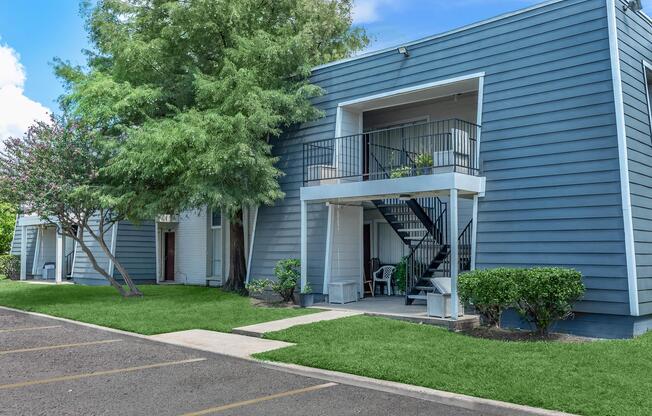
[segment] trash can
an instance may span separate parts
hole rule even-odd
[[[47,280],[55,280],[56,264],[52,262],[49,262],[44,264],[43,269],[43,278]]]

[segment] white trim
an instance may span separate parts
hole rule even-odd
[[[27,226],[23,225],[21,227],[21,243],[20,260],[21,264],[20,269],[20,280],[26,280],[27,276],[27,241],[26,243],[27,237]]]
[[[649,86],[652,85],[652,64],[643,59],[642,63],[643,67],[644,80],[646,92],[646,98],[648,110],[649,119],[650,123],[650,133],[652,139],[652,91]],[[649,71],[650,75],[648,78],[648,72]]]
[[[324,269],[323,283],[322,294],[328,294],[328,286],[330,279],[331,270],[332,250],[332,241],[334,214],[333,206],[331,204],[327,204],[328,211],[327,216],[326,246],[325,250]]]
[[[450,211],[449,218],[450,223],[449,227],[450,233],[450,264],[451,286],[451,319],[456,321],[459,317],[458,277],[459,271],[459,252],[458,241],[459,235],[458,212],[458,189],[450,189],[449,206]]]
[[[43,237],[42,232],[43,234],[42,226],[39,225],[37,228],[37,232],[35,244],[35,250],[32,265],[32,275],[34,276],[38,275],[38,263],[40,263],[41,247]]]
[[[339,60],[313,67],[312,71],[318,70],[377,55],[392,51],[396,51],[400,46],[408,47],[458,33],[515,16],[554,4],[566,0],[551,0],[532,6],[515,11],[503,14],[455,29],[423,38],[374,51],[364,53],[351,57]]]
[[[472,230],[471,253],[471,270],[476,270],[477,242],[478,217],[478,195],[473,195],[472,224]]]
[[[76,256],[78,246],[78,242],[76,241],[74,241],[73,248],[73,254],[72,259],[73,259],[71,267],[71,272],[70,279],[73,279],[74,281],[74,276],[75,266],[77,259],[77,254]]]
[[[359,267],[360,265],[359,273],[360,279],[359,288],[359,292],[358,296],[360,299],[364,299],[364,282],[365,278],[364,273],[364,208],[361,206],[359,210],[359,218],[360,226],[359,235],[360,239],[359,250]]]
[[[111,231],[111,242],[110,251],[113,256],[115,256],[116,248],[117,233],[118,227],[119,222],[115,222],[113,225],[113,229]],[[114,275],[114,263],[110,258],[107,269],[107,271],[111,277],[112,276]]]
[[[341,127],[338,123],[341,117],[341,107],[346,107],[371,101],[408,94],[418,92],[425,90],[456,83],[458,82],[481,78],[485,76],[485,72],[480,72],[431,82],[403,88],[363,97],[352,100],[339,103],[337,111],[336,132],[337,133]],[[364,110],[367,111],[377,109],[376,107]]]
[[[321,202],[337,201],[360,202],[394,195],[409,194],[416,196],[434,195],[438,193],[446,193],[453,188],[460,190],[464,194],[481,194],[485,192],[486,178],[457,173],[441,173],[428,175],[370,181],[350,182],[335,184],[301,187],[300,196],[302,201]]]
[[[55,232],[55,283],[61,283],[65,277],[65,261],[66,257],[65,250],[65,244],[66,238],[64,233],[59,231],[59,227],[55,227]]]
[[[258,218],[258,214],[259,206],[256,206],[254,214],[253,227],[251,236],[251,240],[249,242],[249,250],[247,262],[247,268],[246,283],[249,283],[250,279],[251,271],[251,266],[253,255],[253,251],[257,224]]]
[[[639,311],[635,249],[631,205],[626,128],[624,113],[624,105],[618,40],[617,35],[616,0],[606,0],[608,22],[610,53],[617,128],[620,171],[622,210],[624,224],[625,246],[626,261],[627,265],[630,314],[634,316],[639,316]]]
[[[478,126],[476,134],[476,158],[475,165],[479,173],[480,169],[480,153],[482,130],[483,114],[484,88],[484,83],[485,75],[479,77],[478,84],[478,91],[476,107],[477,107],[476,123]]]
[[[300,241],[301,249],[300,247],[301,255],[300,263],[301,275],[301,282],[300,289],[303,290],[308,282],[308,278],[307,274],[308,270],[307,263],[308,259],[307,240],[307,201],[302,200],[300,206]]]
[[[254,257],[254,242],[256,239],[256,226],[258,223],[258,206],[256,206],[254,214],[254,223],[253,228],[251,231],[251,241],[249,241],[249,252],[247,258],[247,275],[246,282],[248,283],[251,276],[251,262]]]

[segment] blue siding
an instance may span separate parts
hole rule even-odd
[[[632,12],[623,13],[622,9],[617,8],[617,22],[626,129],[632,210],[638,283],[639,307],[641,314],[652,314],[652,136],[645,85],[645,76],[642,60],[652,63],[652,24],[643,17]]]
[[[133,280],[142,283],[155,281],[156,265],[154,221],[147,221],[138,226],[126,221],[121,221],[118,226],[114,255],[124,264],[128,272],[133,273]],[[73,273],[74,282],[91,285],[104,285],[108,284],[105,278],[94,270],[88,258],[77,244],[76,249]],[[89,236],[85,234],[85,241],[94,254],[98,264],[102,267],[107,268],[109,264],[109,259],[102,251],[98,244]],[[112,232],[108,231],[106,238],[107,245],[111,247]],[[91,226],[97,227],[97,220],[95,219]],[[115,269],[114,276],[119,278],[119,273]]]
[[[584,273],[588,292],[585,300],[577,305],[577,311],[625,315],[629,312],[617,141],[605,0],[565,0],[549,5],[411,45],[408,60],[394,50],[320,68],[314,72],[313,81],[327,91],[314,102],[325,112],[325,117],[292,130],[274,145],[274,152],[282,158],[280,167],[286,172],[282,186],[288,197],[275,207],[260,208],[252,268],[254,275],[268,275],[274,262],[283,257],[299,257],[299,205],[298,190],[301,185],[301,143],[333,137],[337,103],[397,89],[485,71],[483,126],[481,150],[483,174],[487,179],[487,191],[479,206],[477,266],[481,268],[501,266],[558,265],[578,268]],[[323,273],[325,211],[323,207],[312,213],[310,225],[310,279],[319,280]]]
[[[154,221],[146,221],[139,224],[135,224],[128,221],[124,221],[119,224],[118,228],[115,255],[119,262],[126,268],[133,280],[140,282],[156,282],[156,259],[155,236],[155,225]],[[120,275],[117,269],[113,271],[115,277],[119,279]]]

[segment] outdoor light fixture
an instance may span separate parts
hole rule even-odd
[[[408,48],[404,46],[400,46],[398,49],[398,51],[399,53],[404,55],[405,57],[409,57],[409,53],[407,49]]]
[[[631,10],[635,12],[641,11],[643,7],[642,8],[642,4],[641,0],[631,0],[626,3],[628,4],[623,6],[623,11],[626,12],[627,10]]]
[[[402,201],[410,201],[408,200],[412,199],[411,195],[407,194],[400,194],[398,199]]]

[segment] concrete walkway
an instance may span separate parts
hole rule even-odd
[[[240,335],[223,333],[205,330],[188,330],[151,336],[151,339],[167,343],[230,356],[242,358],[248,358],[253,354],[269,351],[294,345],[294,344],[279,341],[267,340]]]
[[[236,328],[232,332],[235,334],[261,338],[266,333],[273,332],[287,329],[295,326],[313,323],[338,319],[357,315],[361,315],[365,312],[357,311],[329,310],[322,312],[316,313],[297,317],[268,322],[252,325]]]

